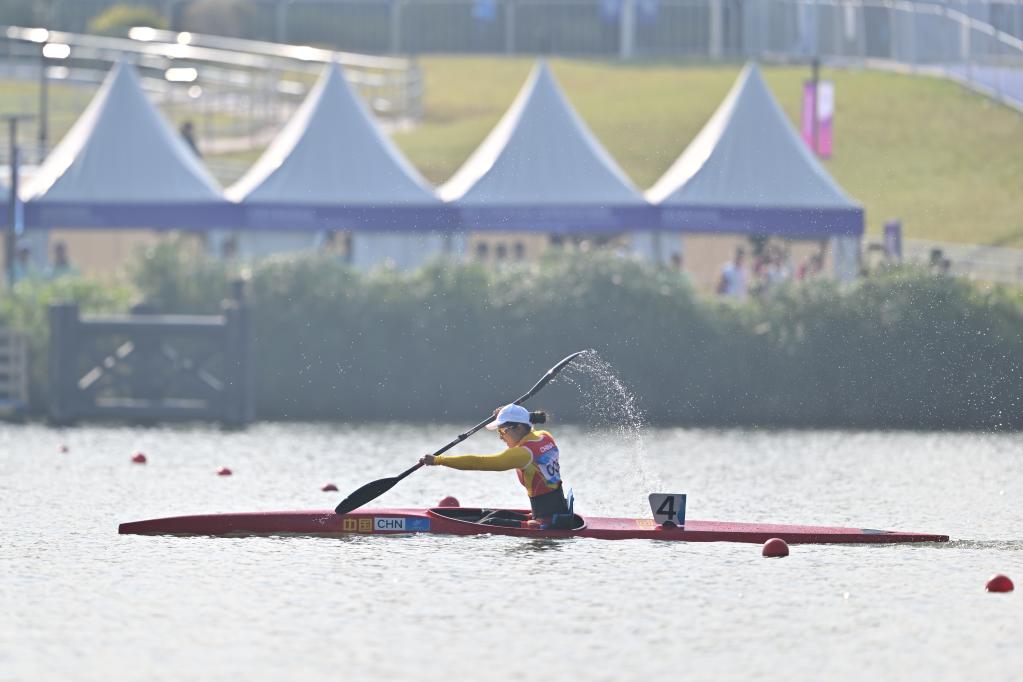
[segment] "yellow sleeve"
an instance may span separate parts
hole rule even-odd
[[[475,455],[439,456],[435,458],[435,463],[441,465],[460,470],[492,471],[503,471],[524,468],[531,462],[532,456],[529,450],[522,446],[516,446],[494,455]]]

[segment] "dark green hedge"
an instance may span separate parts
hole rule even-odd
[[[234,277],[246,276],[255,337],[258,413],[261,418],[396,419],[442,419],[472,422],[495,406],[520,394],[549,366],[575,349],[592,348],[619,373],[650,421],[672,424],[726,424],[819,427],[1020,429],[1023,425],[1023,297],[1019,290],[984,287],[911,269],[893,271],[844,287],[825,281],[788,285],[764,300],[735,306],[694,292],[681,275],[608,254],[554,257],[535,265],[488,270],[478,265],[437,264],[409,274],[383,270],[365,275],[323,255],[267,261],[244,268],[208,260],[182,242],[170,241],[141,256],[133,274],[134,286],[69,279],[23,283],[0,296],[0,322],[26,332],[32,349],[32,405],[39,412],[46,405],[46,304],[56,300],[77,299],[85,312],[124,310],[142,298],[166,312],[216,312]],[[560,381],[544,391],[530,406],[552,409],[562,420],[582,419],[588,402],[569,382]]]
[[[1023,428],[1023,298],[1018,290],[991,289],[917,270],[896,270],[844,288],[826,281],[786,286],[767,299],[737,306],[695,294],[682,276],[608,254],[552,258],[536,265],[491,271],[476,265],[436,265],[411,273],[380,271],[365,276],[326,256],[263,262],[246,271],[256,337],[258,413],[262,418],[437,419],[471,420],[525,390],[552,363],[579,348],[595,348],[638,396],[640,406],[652,421],[665,423],[980,429]],[[234,272],[168,245],[151,252],[135,276],[142,293],[169,311],[214,311]],[[532,402],[567,419],[580,418],[580,395],[561,381]]]

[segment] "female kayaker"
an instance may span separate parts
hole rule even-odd
[[[503,452],[491,455],[427,455],[421,458],[421,463],[428,465],[439,465],[461,470],[492,471],[515,470],[529,497],[532,511],[532,519],[528,522],[530,526],[548,525],[555,514],[568,514],[568,508],[564,494],[560,471],[558,446],[549,432],[533,429],[532,424],[545,424],[547,416],[544,412],[530,412],[520,405],[510,404],[496,410],[496,420],[485,427],[490,430],[497,430],[501,439],[508,446]]]

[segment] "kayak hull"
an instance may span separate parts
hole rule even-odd
[[[570,530],[521,528],[486,525],[458,518],[459,514],[482,510],[455,508],[412,509],[411,508],[360,510],[344,515],[337,515],[331,510],[229,513],[171,517],[123,523],[119,527],[120,534],[237,536],[252,535],[318,535],[329,536],[406,535],[412,533],[428,533],[448,535],[474,535],[487,534],[534,538],[564,538],[579,537],[611,540],[646,539],[669,541],[762,543],[771,538],[779,538],[791,544],[861,544],[947,542],[947,535],[872,529],[687,520],[684,528],[663,527],[648,519],[577,517],[579,527]]]

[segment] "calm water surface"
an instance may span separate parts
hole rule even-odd
[[[0,425],[0,494],[4,521],[0,536],[0,680],[320,680],[492,680],[787,679],[1023,679],[1023,594],[985,594],[986,578],[1000,571],[1023,583],[1023,434],[999,435],[644,429],[641,438],[556,425],[564,471],[582,513],[648,515],[644,495],[651,489],[689,493],[689,518],[873,527],[948,533],[954,541],[944,546],[796,546],[788,559],[763,560],[756,545],[583,540],[533,541],[504,537],[200,538],[118,536],[118,522],[188,513],[333,507],[348,491],[374,478],[395,475],[465,426],[344,426],[267,424],[236,434],[198,426],[175,428],[84,427],[57,431],[40,425]],[[379,500],[379,506],[427,506],[452,493],[466,505],[523,505],[515,475],[430,469],[417,472]],[[497,437],[480,433],[457,451],[497,451]],[[129,464],[135,450],[147,452],[149,465]],[[319,492],[326,481],[336,482],[341,493]],[[214,475],[220,464],[234,469],[232,478]]]

